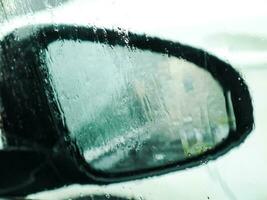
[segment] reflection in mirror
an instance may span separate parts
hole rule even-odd
[[[48,67],[52,82],[66,119],[66,123],[70,131],[71,138],[75,140],[88,164],[94,169],[110,173],[134,171],[156,167],[184,160],[189,157],[198,155],[217,145],[228,136],[231,124],[235,123],[234,116],[228,115],[224,92],[218,82],[213,78],[209,72],[185,60],[163,54],[142,50],[93,42],[87,42],[63,40],[54,42],[49,45],[45,54],[45,61]]]

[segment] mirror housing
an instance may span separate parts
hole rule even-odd
[[[1,103],[3,107],[2,115],[5,135],[8,145],[20,147],[25,146],[43,151],[48,154],[68,157],[80,173],[84,173],[89,182],[104,184],[124,181],[156,175],[200,165],[205,161],[215,159],[241,143],[253,129],[253,109],[250,95],[246,84],[238,72],[229,64],[208,53],[203,50],[175,42],[148,36],[135,34],[130,32],[125,34],[115,30],[99,29],[88,27],[80,27],[69,25],[42,25],[26,27],[18,29],[6,36],[1,43],[1,77],[0,81]],[[214,80],[216,80],[222,89],[226,102],[231,102],[231,105],[226,103],[227,115],[235,115],[235,125],[234,129],[229,129],[229,133],[227,137],[217,145],[196,156],[190,156],[183,160],[167,163],[163,165],[129,171],[115,172],[107,172],[96,169],[85,160],[76,141],[70,136],[70,132],[62,106],[52,84],[49,70],[44,63],[43,56],[49,45],[58,40],[65,40],[82,42],[88,41],[113,47],[118,46],[129,49],[136,49],[142,51],[148,51],[184,60],[197,66],[210,74]]]

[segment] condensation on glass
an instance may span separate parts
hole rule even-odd
[[[71,137],[76,141],[86,161],[95,169],[107,172],[122,172],[160,166],[186,159],[190,156],[198,155],[215,146],[228,136],[230,128],[230,120],[227,112],[225,95],[219,83],[205,70],[185,60],[145,50],[133,49],[120,46],[112,46],[95,42],[85,42],[60,40],[50,44],[47,49],[46,60],[53,85],[64,113],[67,125],[71,133]]]
[[[70,0],[0,0],[0,23],[2,23],[16,16],[31,15],[35,14],[36,12],[48,9],[59,6],[63,3]]]

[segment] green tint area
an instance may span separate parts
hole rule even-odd
[[[71,138],[76,141],[86,161],[95,169],[110,172],[116,172],[129,171],[159,166],[183,160],[188,157],[198,155],[215,146],[228,136],[229,130],[229,122],[223,90],[208,72],[185,60],[144,50],[132,49],[125,47],[89,42],[67,41],[58,41],[49,45],[46,54],[46,59],[54,87],[65,115],[67,125],[70,131]]]

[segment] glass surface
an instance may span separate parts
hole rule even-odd
[[[68,0],[0,0],[0,23],[7,21],[16,16],[20,16],[25,15],[34,14],[38,11],[40,11],[53,8],[61,5]]]
[[[233,67],[239,71],[246,82],[252,95],[254,110],[255,128],[246,141],[236,148],[214,161],[204,162],[200,166],[160,176],[145,179],[102,186],[90,184],[86,185],[79,185],[75,184],[62,187],[55,190],[45,191],[28,196],[32,199],[66,199],[94,194],[119,195],[148,200],[176,199],[197,200],[267,200],[267,194],[267,130],[266,116],[267,110],[267,43],[267,14],[266,10],[267,0],[234,0],[217,1],[209,0],[196,1],[192,0],[166,0],[162,1],[146,0],[73,0],[57,8],[47,7],[46,12],[32,12],[27,17],[23,16],[5,20],[0,29],[0,37],[15,28],[30,24],[57,23],[63,23],[111,28],[112,27],[119,27],[123,30],[136,32],[180,42],[203,49],[223,60],[230,63]],[[1,0],[0,2],[8,3],[10,0]],[[16,0],[22,2],[26,0]]]
[[[107,172],[114,172],[131,171],[164,165],[186,159],[188,157],[198,155],[215,146],[228,136],[229,130],[229,123],[223,90],[214,78],[205,70],[185,60],[145,50],[134,49],[120,46],[110,46],[106,44],[66,40],[59,40],[49,45],[46,52],[46,61],[53,84],[66,118],[66,123],[70,130],[72,138],[76,141],[84,156],[86,161],[95,169]]]

